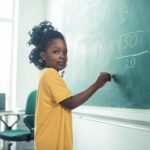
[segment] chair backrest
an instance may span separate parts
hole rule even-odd
[[[28,97],[27,100],[25,111],[25,115],[35,115],[35,111],[36,99],[37,91],[35,90],[31,92]],[[29,123],[32,128],[34,128],[34,118],[32,118],[28,120]]]
[[[4,111],[5,109],[5,96],[6,98],[5,93],[0,93],[0,111]]]

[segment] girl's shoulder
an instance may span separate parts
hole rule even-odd
[[[39,80],[40,83],[51,83],[56,82],[56,81],[60,83],[64,82],[62,78],[59,73],[60,72],[56,72],[58,71],[52,68],[46,68],[44,69],[43,69],[40,75]]]
[[[53,68],[44,68],[41,73],[41,77],[50,76],[48,77],[52,76],[50,77],[58,76],[56,77],[60,76],[58,72],[56,72],[58,71]]]
[[[45,68],[44,67],[43,72],[48,73],[46,72],[51,73],[49,72],[53,73],[57,73],[58,74],[57,70],[56,70],[53,68]]]

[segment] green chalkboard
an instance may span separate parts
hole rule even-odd
[[[65,78],[73,94],[77,93],[88,87],[92,83],[95,81],[100,72],[106,71],[111,72],[114,76],[112,82],[107,84],[94,95],[83,105],[111,107],[150,109],[150,0],[70,0],[72,1],[64,0],[61,8],[62,10],[62,31],[66,36],[68,47],[68,66],[66,69]]]

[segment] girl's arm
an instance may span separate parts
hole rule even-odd
[[[90,98],[97,90],[103,86],[106,82],[111,80],[111,74],[107,73],[100,73],[102,74],[98,77],[97,81],[88,88],[82,92],[66,99],[59,103],[62,105],[62,106],[68,109],[72,109],[71,110],[81,105],[82,104]]]

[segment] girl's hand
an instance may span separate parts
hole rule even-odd
[[[103,73],[100,73],[99,77],[97,79],[95,85],[96,83],[97,88],[99,88],[105,85],[106,82],[111,81],[112,74],[111,76],[111,74],[106,72],[101,72]]]

